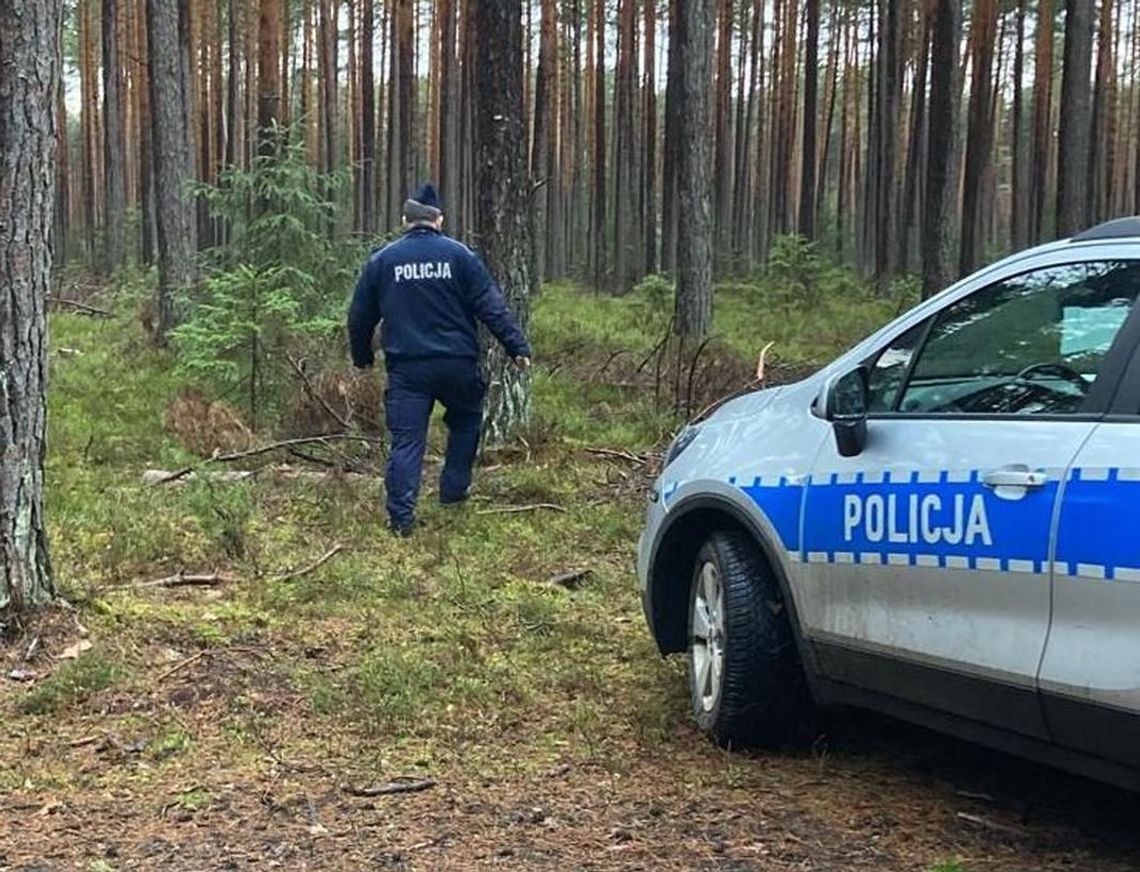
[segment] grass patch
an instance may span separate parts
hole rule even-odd
[[[106,655],[93,650],[81,654],[73,660],[63,662],[52,674],[29,691],[19,703],[18,708],[22,714],[35,716],[60,714],[67,709],[79,706],[91,695],[114,686],[124,677],[124,670],[121,665]]]

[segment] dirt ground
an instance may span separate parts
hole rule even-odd
[[[634,735],[589,754],[574,740],[550,736],[552,765],[535,767],[533,754],[511,766],[511,733],[502,734],[503,755],[482,765],[461,744],[438,754],[452,765],[405,773],[419,783],[338,766],[349,758],[336,737],[307,736],[308,744],[283,741],[281,730],[304,730],[299,711],[254,743],[260,751],[241,759],[222,753],[220,725],[226,687],[243,681],[222,656],[208,656],[180,670],[158,699],[104,698],[100,710],[66,720],[50,735],[15,734],[18,724],[6,724],[4,769],[29,773],[23,783],[0,798],[0,870],[237,869],[584,869],[821,870],[1130,870],[1140,868],[1140,834],[1133,795],[882,718],[849,710],[832,713],[815,745],[766,754],[727,752],[713,747],[686,724],[663,746]],[[173,766],[160,766],[146,716],[119,722],[136,725],[138,736],[105,729],[115,712],[133,709],[163,718],[173,711],[198,750]],[[261,705],[287,709],[298,704],[271,681],[264,682]],[[367,796],[394,786],[422,790]]]

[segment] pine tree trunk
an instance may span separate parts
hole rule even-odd
[[[118,31],[118,12],[119,0],[102,0],[103,94],[104,118],[104,198],[106,205],[106,214],[103,256],[101,260],[102,272],[108,275],[123,265],[125,255],[126,201],[124,119],[122,98],[124,90],[122,73],[119,58]]]
[[[1093,22],[1092,0],[1067,0],[1058,150],[1057,236],[1067,237],[1084,228],[1089,223],[1090,203],[1088,182],[1090,126],[1090,86]]]
[[[338,165],[336,149],[337,139],[337,93],[336,70],[337,19],[336,0],[316,0],[319,5],[318,39],[318,134],[320,157],[319,166],[323,173],[333,173]]]
[[[196,241],[193,201],[184,195],[184,185],[194,178],[189,117],[186,106],[189,101],[184,61],[188,38],[180,16],[178,0],[147,0],[148,44],[153,47],[168,46],[170,50],[149,52],[149,76],[155,175],[157,242],[159,272],[157,341],[164,344],[168,332],[177,322],[177,297],[192,283]]]
[[[310,161],[316,161],[317,152],[315,126],[316,116],[314,109],[313,84],[313,0],[303,0],[302,13],[303,20],[302,29],[302,56],[300,78],[300,109],[303,141],[306,155]]]
[[[930,117],[927,146],[926,186],[924,201],[922,232],[923,294],[929,296],[944,288],[949,280],[948,261],[955,206],[955,175],[959,81],[958,43],[962,11],[961,0],[935,0],[933,7],[931,62]]]
[[[973,48],[972,70],[964,180],[959,273],[965,275],[974,271],[979,262],[984,235],[984,219],[983,182],[989,162],[993,136],[991,108],[991,82],[996,23],[995,0],[975,0],[971,39]]]
[[[875,277],[881,283],[894,271],[892,242],[898,235],[898,216],[895,207],[896,151],[896,130],[901,94],[900,0],[880,0],[883,16],[881,23],[877,109],[877,161],[874,191],[876,199],[875,216],[874,249]]]
[[[1115,71],[1112,32],[1112,11],[1115,4],[1112,0],[1101,0],[1099,25],[1097,35],[1097,59],[1092,114],[1092,137],[1091,142],[1088,187],[1091,197],[1091,220],[1095,222],[1104,221],[1111,208],[1110,200],[1113,182],[1110,171],[1113,140],[1111,119],[1114,112],[1114,79]]]
[[[606,272],[606,216],[606,152],[605,143],[606,133],[605,76],[605,0],[596,0],[595,11],[595,47],[594,104],[595,108],[594,153],[594,206],[592,222],[594,241],[593,247],[594,285],[596,289],[601,289]]]
[[[457,58],[457,25],[455,0],[440,0],[438,13],[441,17],[441,50],[439,131],[440,167],[438,179],[446,207],[454,214],[458,213],[460,168],[459,112],[460,85]]]
[[[909,270],[916,208],[920,190],[919,177],[921,166],[922,148],[926,127],[926,98],[929,54],[930,48],[930,17],[923,13],[920,28],[921,33],[912,98],[910,129],[903,194],[900,216],[896,260],[900,272],[906,274]]]
[[[291,85],[293,37],[291,5],[291,0],[280,0],[280,71],[279,75],[280,89],[277,120],[282,129],[289,127],[292,121],[291,94]]]
[[[282,0],[260,0],[259,14],[258,65],[258,154],[264,158],[276,154],[278,137],[276,129],[279,119],[281,98],[280,63],[280,48]]]
[[[139,121],[139,146],[138,153],[141,207],[141,264],[149,266],[155,262],[157,243],[157,223],[155,201],[153,141],[150,105],[149,66],[149,45],[147,30],[146,0],[139,0],[139,13],[135,22],[139,55],[136,61],[136,72],[138,77],[137,114]]]
[[[818,71],[818,48],[820,21],[820,0],[807,0],[806,8],[807,24],[804,70],[803,135],[800,195],[799,204],[799,234],[810,241],[816,237],[815,212],[816,161],[817,155],[816,150]]]
[[[414,135],[412,124],[414,83],[412,7],[411,0],[394,0],[391,27],[391,48],[388,114],[388,225],[395,226],[399,221],[403,202],[410,192]]]
[[[491,274],[499,281],[509,304],[525,329],[534,279],[531,273],[531,194],[526,155],[527,141],[522,89],[523,49],[520,0],[480,0],[475,9],[474,36],[478,169],[476,223],[479,246]],[[529,422],[530,378],[514,369],[502,348],[492,342],[487,355],[488,392],[485,440],[488,446],[499,447]]]
[[[656,273],[657,267],[658,217],[657,188],[657,97],[656,64],[656,29],[657,25],[656,0],[644,0],[645,52],[644,125],[645,161],[643,171],[643,192],[645,227],[645,269],[648,274]]]
[[[59,37],[62,13],[60,0],[28,0],[20,3],[0,2],[0,32],[3,36],[4,56],[0,66],[0,243],[0,369],[0,614],[22,612],[50,601],[54,594],[46,539],[43,496],[46,427],[47,329],[45,309],[52,269],[51,233],[55,193],[57,121],[56,102],[60,79]]]
[[[56,200],[54,210],[52,249],[61,260],[66,260],[69,247],[71,196],[68,153],[69,141],[65,95],[62,76],[58,76],[55,102],[56,122],[58,133],[58,156],[56,162]]]
[[[1034,112],[1030,187],[1029,239],[1035,243],[1043,241],[1046,233],[1045,223],[1049,164],[1052,150],[1053,41],[1053,11],[1052,0],[1039,0],[1035,39]]]
[[[714,168],[715,233],[714,256],[722,258],[729,247],[727,241],[731,223],[732,151],[730,120],[730,105],[732,89],[732,71],[731,67],[734,0],[720,0],[718,30],[716,45],[717,66],[715,84],[715,114],[714,127],[715,145]]]
[[[634,68],[637,64],[635,43],[636,21],[636,0],[620,0],[618,56],[615,95],[614,204],[614,253],[615,257],[614,290],[622,293],[628,290],[637,278],[635,260],[640,258],[640,238],[637,231],[641,221],[635,217],[637,158],[634,132],[635,90]]]
[[[672,273],[676,267],[678,229],[677,218],[677,195],[681,99],[681,63],[680,46],[675,36],[679,31],[680,0],[669,0],[669,22],[670,36],[668,41],[665,104],[662,189],[662,227],[661,260],[663,272]]]
[[[531,269],[537,279],[549,279],[547,268],[547,242],[552,233],[548,225],[549,213],[547,191],[557,183],[548,175],[551,152],[556,140],[553,112],[553,86],[555,81],[557,8],[554,0],[542,0],[540,43],[534,104],[533,130],[530,157],[530,174],[535,185],[542,185],[535,189],[533,215],[534,262]]]
[[[363,0],[361,12],[360,91],[361,169],[360,197],[361,207],[361,228],[365,234],[373,234],[377,231],[376,214],[376,115],[373,52],[374,30],[374,9],[371,0]]]
[[[678,238],[675,330],[684,338],[704,337],[712,326],[712,269],[709,160],[709,92],[708,88],[714,13],[711,0],[678,0],[678,17],[672,25],[671,38],[677,41],[681,60],[678,178],[678,218],[681,231]]]
[[[1011,200],[1011,244],[1014,249],[1021,249],[1027,246],[1029,240],[1028,225],[1028,193],[1026,181],[1026,143],[1024,133],[1024,47],[1027,0],[1018,0],[1016,19],[1016,41],[1013,74]]]
[[[77,6],[81,105],[81,198],[83,209],[84,246],[87,257],[92,260],[96,254],[96,230],[98,223],[98,198],[95,181],[100,177],[97,170],[97,138],[98,122],[95,49],[93,33],[93,0],[81,0]]]

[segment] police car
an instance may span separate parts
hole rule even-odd
[[[1140,217],[1106,223],[1067,240],[1030,250],[985,268],[908,312],[805,381],[741,396],[676,438],[652,492],[638,551],[638,573],[645,615],[661,653],[688,652],[692,709],[701,728],[723,743],[775,743],[797,726],[810,703],[865,706],[1092,776],[1140,788],[1140,311]]]

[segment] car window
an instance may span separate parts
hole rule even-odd
[[[903,383],[914,355],[929,325],[929,318],[903,333],[880,352],[870,367],[868,407],[868,412],[886,412],[895,410]]]
[[[1100,370],[1100,366],[1140,292],[1140,262],[1107,262],[1065,265],[1034,271],[991,285],[951,305],[938,315],[912,368],[897,410],[907,413],[1059,414],[1077,412]]]

